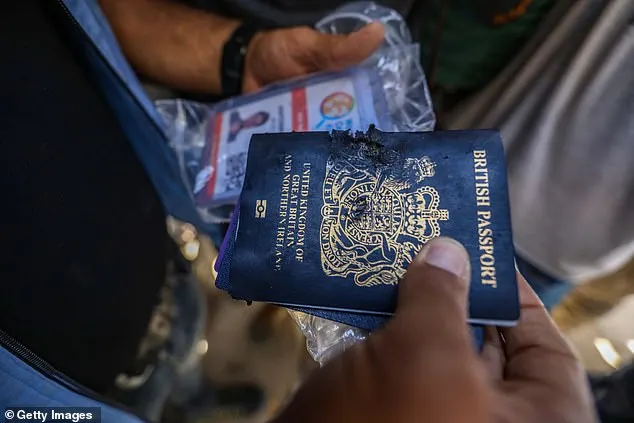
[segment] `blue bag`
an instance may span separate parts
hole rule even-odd
[[[99,8],[96,0],[61,0],[56,3],[47,1],[47,6],[57,7],[63,29],[69,34],[80,59],[89,65],[88,72],[97,79],[99,88],[105,97],[143,166],[161,200],[166,214],[191,223],[213,235],[216,228],[204,225],[194,207],[188,192],[182,183],[178,166],[173,152],[168,146],[159,116],[119,49],[116,40]],[[144,421],[131,412],[79,384],[54,368],[0,328],[0,411],[5,412],[6,407],[99,407],[101,421],[123,423]],[[5,281],[16,283],[23,281]]]

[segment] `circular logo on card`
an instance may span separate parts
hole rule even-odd
[[[325,97],[322,101],[320,107],[320,114],[326,119],[337,119],[342,118],[349,114],[354,109],[354,99],[350,94],[343,92],[335,92]]]

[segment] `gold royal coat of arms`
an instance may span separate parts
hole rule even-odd
[[[449,220],[448,211],[439,209],[440,196],[435,188],[423,184],[425,180],[435,175],[435,165],[428,157],[416,158],[407,158],[394,164],[397,168],[392,167],[376,168],[363,163],[353,157],[339,156],[328,161],[323,187],[323,204],[321,212],[320,243],[322,268],[326,275],[347,278],[352,276],[356,285],[366,287],[397,284],[407,268],[424,243],[440,234],[439,221]]]

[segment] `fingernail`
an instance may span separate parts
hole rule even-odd
[[[447,237],[440,237],[432,240],[425,245],[416,260],[423,262],[446,271],[462,278],[468,275],[469,262],[469,258],[465,249],[459,242]]]

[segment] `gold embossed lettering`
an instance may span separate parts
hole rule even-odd
[[[292,155],[285,155],[282,164],[283,173],[281,182],[278,226],[275,237],[275,270],[281,270],[284,256],[294,257],[296,261],[303,262],[306,254],[306,235],[309,223],[308,217],[309,211],[311,163],[307,162],[302,163],[300,171],[294,163]]]
[[[481,283],[486,286],[490,286],[493,288],[497,288],[497,283],[496,279],[481,279]]]
[[[480,255],[479,259],[480,269],[480,281],[482,285],[489,286],[493,288],[497,287],[495,267],[495,257],[494,234],[491,222],[492,217],[491,206],[488,167],[486,150],[473,150],[474,168],[475,190],[475,197],[477,209],[477,219],[478,225],[477,232]]]
[[[484,266],[482,267],[481,268],[481,278],[488,277],[495,279],[495,268],[491,266]]]
[[[282,265],[284,253],[283,252],[285,240],[287,233],[287,219],[290,193],[292,184],[291,181],[291,175],[293,159],[291,154],[286,154],[283,159],[282,168],[284,172],[281,182],[280,193],[280,198],[278,216],[278,225],[275,237],[275,249],[274,270],[278,271],[282,270]]]

